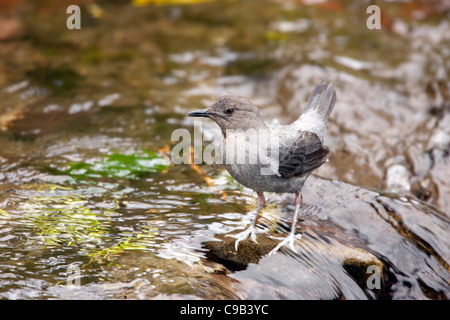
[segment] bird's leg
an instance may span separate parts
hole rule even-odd
[[[300,210],[300,209],[302,202],[302,195],[301,191],[299,191],[295,198],[295,210],[294,215],[292,221],[291,229],[289,235],[282,241],[271,251],[270,250],[269,256],[270,256],[275,253],[283,246],[287,244],[289,245],[290,249],[296,253],[298,252],[295,249],[294,244],[296,237],[295,233],[296,229],[296,225]]]
[[[235,245],[235,250],[237,251],[239,243],[240,242],[246,239],[250,236],[250,239],[256,243],[257,243],[256,238],[256,227],[255,229],[257,219],[260,212],[263,208],[265,205],[265,200],[264,193],[262,192],[257,192],[258,197],[257,202],[257,207],[255,215],[252,220],[249,228],[248,228],[244,231],[236,235],[228,235],[235,238],[236,238]]]

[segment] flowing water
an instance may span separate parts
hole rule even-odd
[[[177,1],[72,1],[81,7],[81,30],[66,29],[66,6],[58,2],[9,0],[0,5],[0,143],[0,298],[7,299],[449,299],[450,241],[449,233],[450,179],[450,60],[449,5],[444,1],[380,2],[382,22],[380,31],[366,28],[367,4],[359,1],[191,1],[181,6]],[[244,240],[235,252],[233,238],[227,237],[248,226],[256,205],[256,194],[234,182],[221,165],[171,164],[172,131],[182,128],[207,140],[215,126],[206,119],[199,128],[185,113],[209,105],[223,93],[245,95],[260,107],[263,118],[289,124],[301,114],[305,101],[319,80],[333,81],[337,91],[337,102],[329,120],[325,142],[336,155],[309,178],[303,190],[304,202],[297,230],[303,237],[296,242],[296,253],[284,248],[271,257],[266,254],[280,241],[273,238],[288,235],[293,208],[293,195],[268,194],[267,205],[258,221],[258,245]]]

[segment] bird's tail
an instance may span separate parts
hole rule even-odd
[[[310,96],[307,102],[304,110],[304,114],[314,112],[318,114],[320,119],[326,123],[327,119],[333,108],[335,103],[336,97],[336,93],[333,84],[330,82],[322,81],[314,90]]]

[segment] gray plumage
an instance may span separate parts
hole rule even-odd
[[[249,231],[245,231],[236,242],[236,249],[239,242],[250,235],[255,241],[254,230],[257,215],[264,205],[265,201],[263,192],[290,193],[296,193],[296,211],[294,215],[293,230],[301,202],[301,189],[309,175],[329,159],[334,153],[327,147],[323,145],[327,120],[337,97],[332,83],[322,82],[315,89],[310,96],[304,109],[304,113],[295,122],[290,125],[267,124],[261,117],[256,106],[246,98],[228,95],[222,97],[208,109],[190,112],[188,116],[206,117],[210,118],[216,122],[222,130],[223,140],[223,152],[226,168],[234,179],[243,185],[254,190],[258,193],[258,209]],[[272,150],[269,143],[256,144],[251,134],[263,131],[266,137],[274,137],[278,148]],[[244,163],[227,158],[227,152],[230,153],[230,146],[237,147],[245,152]],[[294,230],[282,245],[289,243],[294,251],[293,244]],[[256,150],[258,154],[257,161],[250,162],[251,153]],[[268,174],[263,168],[268,168],[268,161],[276,164]],[[279,246],[273,250],[278,250]]]

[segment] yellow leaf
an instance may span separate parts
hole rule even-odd
[[[9,213],[2,209],[0,209],[0,216],[7,218],[11,218],[10,217]]]
[[[214,1],[215,0],[133,0],[133,5],[138,7],[143,6],[150,5],[148,4],[163,5],[186,5],[195,4]]]

